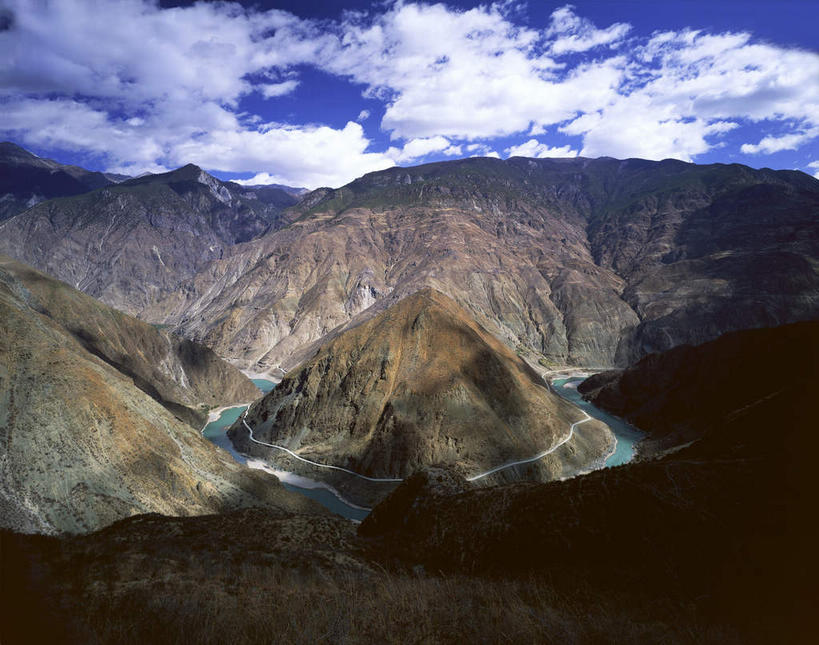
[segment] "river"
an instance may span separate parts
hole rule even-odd
[[[318,502],[334,513],[355,521],[362,521],[371,510],[354,505],[345,500],[328,485],[293,474],[271,469],[260,461],[250,460],[236,450],[225,432],[238,419],[247,406],[237,406],[222,411],[219,417],[205,426],[202,431],[203,436],[232,455],[235,460],[252,468],[262,469],[276,475],[286,489],[302,494]],[[272,381],[254,378],[252,380],[257,387],[266,393],[272,390],[276,384]]]
[[[645,437],[644,433],[617,417],[610,415],[583,399],[576,387],[586,378],[584,376],[552,380],[554,391],[560,396],[585,411],[589,415],[607,424],[614,434],[617,440],[616,450],[605,460],[605,467],[612,467],[627,463],[633,459],[635,444]]]
[[[218,418],[205,426],[202,431],[203,436],[232,455],[238,462],[253,468],[266,470],[279,478],[286,489],[302,494],[320,503],[332,512],[354,521],[362,521],[371,510],[357,506],[345,500],[331,487],[326,484],[283,471],[274,470],[259,460],[250,460],[236,450],[226,433],[228,427],[238,419],[247,406],[237,406],[223,410]],[[581,398],[576,386],[585,378],[574,377],[552,381],[553,388],[562,397],[582,409],[589,415],[602,421],[610,427],[617,440],[616,450],[606,459],[605,467],[617,466],[628,462],[634,457],[634,445],[643,438],[645,434],[618,418],[611,416]],[[264,379],[254,378],[253,383],[266,394],[276,386],[275,382]]]

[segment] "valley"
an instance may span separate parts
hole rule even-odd
[[[3,642],[28,642],[27,631],[53,642],[258,641],[392,641],[384,625],[401,624],[401,634],[443,643],[452,633],[490,641],[629,642],[800,642],[811,594],[814,432],[809,413],[819,362],[819,182],[798,172],[628,159],[467,159],[373,172],[337,189],[260,188],[220,180],[195,166],[87,186],[63,185],[64,168],[7,145],[0,153],[19,179],[15,205],[0,230],[0,381],[0,498],[4,604],[18,613],[3,623]],[[52,176],[55,195],[22,208],[22,176],[34,186]],[[53,625],[26,623],[26,609],[55,608]]]

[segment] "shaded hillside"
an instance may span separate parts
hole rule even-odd
[[[210,350],[172,337],[101,304],[63,284],[7,259],[0,262],[0,522],[2,527],[47,533],[89,531],[136,513],[151,511],[174,515],[192,515],[250,506],[309,508],[313,504],[284,490],[274,478],[241,467],[202,437],[197,429],[180,420],[200,421],[205,408],[236,401],[233,397],[251,398],[259,392],[242,374],[216,357]]]
[[[320,463],[334,464],[376,478],[407,477],[421,467],[447,463],[469,477],[509,462],[527,459],[558,444],[569,436],[571,424],[584,418],[576,409],[548,390],[541,378],[519,357],[475,323],[461,307],[438,291],[426,289],[401,300],[382,313],[334,338],[299,368],[287,374],[274,390],[250,407],[246,419],[258,441],[282,445]],[[540,461],[494,474],[492,481],[526,478],[546,480],[573,474],[603,460],[614,440],[605,426],[594,421],[578,425],[570,440]],[[332,481],[344,490],[358,482],[348,474],[302,466],[278,452],[251,442],[241,419],[228,432],[239,450],[306,472],[309,476]]]
[[[408,480],[362,524],[356,537],[350,524],[333,518],[314,519],[288,513],[250,511],[200,518],[136,517],[89,536],[57,539],[1,533],[4,574],[3,603],[9,610],[2,641],[134,643],[191,641],[200,642],[482,642],[731,644],[766,643],[808,644],[814,641],[816,527],[812,517],[817,501],[813,462],[818,449],[811,404],[817,385],[815,348],[797,328],[764,331],[766,341],[795,358],[785,366],[789,379],[764,379],[770,388],[749,406],[734,411],[701,440],[672,455],[547,484],[516,484],[471,490],[457,473],[432,467]],[[689,407],[721,410],[720,389],[756,381],[760,372],[738,372]],[[703,354],[720,347],[720,341],[702,347]]]
[[[41,158],[10,142],[1,142],[0,147],[0,221],[7,219],[42,201],[53,198],[76,195],[116,183],[128,177],[111,175],[89,171],[79,167],[64,165],[48,159]]]
[[[262,642],[314,643],[494,643],[501,642],[546,643],[714,643],[735,645],[743,642],[730,627],[697,615],[691,607],[660,598],[636,598],[594,593],[576,580],[560,588],[541,578],[490,578],[389,571],[367,556],[352,524],[337,518],[249,510],[199,518],[169,518],[156,515],[133,517],[94,534],[68,539],[0,533],[0,554],[4,575],[0,596],[5,611],[0,632],[4,644],[33,643],[110,643],[118,645],[185,642],[254,644]]]
[[[819,321],[784,326],[776,329],[763,329],[727,334],[715,341],[695,347],[682,346],[660,354],[651,354],[626,370],[601,373],[591,377],[577,387],[581,394],[596,405],[629,421],[649,433],[649,438],[640,445],[641,454],[648,455],[685,444],[710,433],[718,433],[720,427],[735,411],[744,409],[782,389],[792,387],[791,381],[814,381],[819,370]]]
[[[429,286],[450,295],[483,326],[507,344],[553,363],[596,365],[627,364],[650,352],[709,340],[727,331],[786,323],[819,316],[819,279],[815,268],[819,250],[819,182],[800,172],[757,170],[738,165],[698,165],[672,161],[513,158],[508,160],[470,159],[374,172],[338,190],[323,189],[306,196],[290,214],[297,219],[289,226],[234,249],[199,272],[186,290],[156,302],[150,313],[246,365],[265,370],[296,365],[309,355],[308,346],[358,315],[373,316],[392,301]]]
[[[370,538],[375,552],[407,567],[423,563],[427,569],[501,575],[541,572],[554,580],[594,580],[595,587],[628,596],[636,592],[693,604],[697,613],[741,628],[747,642],[804,642],[816,599],[814,547],[818,534],[811,510],[819,499],[813,471],[819,442],[812,403],[819,382],[816,325],[740,333],[698,348],[702,369],[714,361],[731,362],[735,368],[728,378],[715,381],[691,400],[684,389],[667,388],[667,403],[700,411],[688,416],[691,433],[703,434],[702,438],[662,459],[634,463],[551,484],[518,484],[454,494],[437,493],[438,484],[422,473],[402,485],[363,522],[359,533]],[[722,351],[744,335],[748,348],[760,342],[760,336],[790,357],[779,365],[787,370],[767,375],[762,364],[754,371],[738,369],[744,356]],[[722,394],[747,388],[754,397],[737,408],[723,405]]]
[[[185,282],[210,261],[219,258],[234,244],[248,240],[280,225],[279,213],[298,199],[281,189],[257,190],[218,180],[195,166],[189,165],[171,172],[132,179],[77,196],[49,200],[0,225],[0,251],[34,266],[127,313],[141,315],[149,304],[184,287]]]

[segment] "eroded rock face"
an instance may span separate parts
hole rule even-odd
[[[285,491],[274,478],[242,468],[180,418],[201,419],[201,406],[232,402],[228,397],[252,397],[259,393],[243,375],[214,356],[211,351],[168,336],[139,321],[111,309],[53,279],[5,258],[0,263],[0,526],[28,532],[85,532],[137,513],[152,511],[172,515],[195,515],[251,506],[292,509],[313,507],[303,498]]]
[[[419,468],[443,463],[469,477],[506,463],[529,458],[567,439],[573,423],[583,418],[578,411],[550,391],[525,362],[477,324],[451,298],[429,288],[403,299],[383,313],[341,334],[320,349],[314,357],[286,376],[276,389],[250,408],[246,417],[257,440],[285,446],[314,461],[338,465],[375,478],[406,478]],[[590,422],[578,427],[578,435],[539,461],[492,475],[481,483],[527,478],[547,480],[577,472],[600,460],[613,441],[606,427]],[[282,464],[280,453],[251,442],[241,421],[228,433],[241,450]],[[306,467],[309,476],[330,481],[347,491],[355,478],[339,472]],[[287,467],[305,468],[289,458]]]
[[[201,170],[192,166],[74,198],[46,202],[0,226],[0,247],[114,306],[153,322],[169,324],[186,337],[199,340],[244,368],[270,373],[296,366],[341,326],[354,325],[426,286],[447,294],[504,343],[546,363],[593,366],[626,366],[643,355],[687,343],[702,343],[730,330],[781,324],[819,316],[819,182],[800,172],[755,170],[739,165],[696,165],[669,160],[513,159],[470,159],[371,173],[337,190],[321,189],[305,196],[297,206],[272,216],[257,208],[267,197],[246,198],[247,189],[201,177]]]
[[[145,309],[157,300],[183,289],[186,282],[210,261],[219,259],[234,244],[248,240],[280,225],[279,214],[282,209],[295,203],[298,199],[283,190],[269,189],[261,191],[218,180],[195,166],[189,165],[172,172],[133,179],[75,196],[49,200],[2,224],[0,232],[0,251],[50,274],[120,310],[153,322],[164,322],[146,315]]]
[[[746,167],[607,159],[537,160],[515,158],[510,160],[474,159],[372,173],[340,189],[319,191],[303,199],[290,226],[234,249],[199,272],[187,290],[157,303],[151,315],[174,323],[185,335],[202,340],[223,354],[262,371],[295,366],[315,349],[315,344],[340,325],[354,324],[423,287],[432,287],[450,296],[502,342],[552,362],[598,366],[626,365],[649,352],[668,349],[679,344],[705,342],[726,331],[795,321],[819,315],[819,278],[814,267],[819,256],[819,182],[799,172],[755,170]]]

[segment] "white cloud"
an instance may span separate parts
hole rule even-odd
[[[470,144],[463,147],[470,157],[487,157],[500,158],[500,154],[487,145],[483,144]]]
[[[766,154],[809,144],[819,131],[819,53],[757,42],[747,33],[711,34],[689,28],[638,39],[625,23],[596,26],[567,5],[554,11],[542,31],[520,23],[513,2],[483,5],[464,11],[441,4],[394,3],[367,13],[347,13],[337,22],[303,20],[280,10],[264,11],[227,3],[199,3],[183,8],[163,9],[149,0],[64,0],[47,5],[21,0],[9,0],[16,27],[0,33],[0,132],[32,145],[78,150],[105,158],[109,168],[137,172],[192,161],[213,170],[264,173],[278,182],[309,186],[338,185],[362,173],[431,156],[497,155],[493,138],[520,136],[506,150],[506,154],[565,155],[608,156],[692,159],[726,142],[724,135],[739,123],[772,125],[778,133],[741,146],[746,154]],[[273,100],[297,90],[303,65],[359,83],[366,98],[380,100],[385,111],[379,126],[393,138],[391,147],[377,152],[358,122],[332,127],[307,123],[271,123],[261,115],[241,113],[242,98],[256,92]],[[538,142],[550,126],[577,138],[577,143],[556,148]],[[366,108],[355,120],[374,125]]]
[[[274,183],[313,188],[321,186],[340,186],[366,173],[394,166],[394,161],[385,154],[366,152],[369,143],[360,124],[350,121],[342,130],[323,126],[272,126],[263,131],[245,131],[232,129],[210,132],[205,138],[179,143],[174,151],[178,164],[187,161],[210,169],[240,172],[246,168],[271,168],[265,171]],[[270,160],[287,159],[287,164],[276,164]]]
[[[536,139],[530,139],[522,144],[508,148],[505,151],[508,157],[517,156],[525,157],[546,158],[575,157],[578,155],[578,151],[573,149],[568,145],[560,147],[550,147],[537,141]]]
[[[742,153],[749,154],[758,154],[763,153],[768,154],[778,152],[784,150],[792,150],[797,148],[806,142],[811,140],[819,136],[819,127],[815,127],[801,132],[797,132],[780,136],[766,136],[757,144],[743,144],[740,149]]]
[[[12,0],[11,7],[15,14],[15,29],[0,33],[0,62],[0,131],[14,135],[25,144],[85,151],[106,158],[109,169],[134,174],[192,162],[210,169],[241,172],[268,169],[278,182],[306,186],[341,185],[366,172],[391,166],[394,162],[383,154],[367,152],[370,143],[359,124],[348,123],[344,128],[271,124],[255,115],[242,115],[236,110],[241,97],[255,90],[272,99],[294,91],[300,80],[293,78],[273,85],[266,80],[271,57],[276,58],[275,45],[264,36],[272,29],[302,24],[292,16],[277,11],[263,12],[247,11],[235,4],[201,3],[188,7],[162,10],[153,3],[134,0],[111,0],[101,3],[66,0],[45,7],[21,0]],[[293,47],[286,55],[294,59],[312,51],[315,41],[308,47]],[[254,84],[246,79],[255,74],[264,80]],[[80,103],[76,95],[92,97]]]
[[[408,141],[402,148],[390,147],[386,154],[399,163],[413,161],[419,159],[436,152],[448,156],[458,156],[462,154],[462,148],[451,144],[445,137],[438,136],[429,138],[418,138]]]
[[[529,129],[532,122],[554,123],[570,117],[583,106],[597,107],[607,102],[622,73],[613,61],[577,67],[561,80],[555,76],[558,67],[552,59],[539,53],[540,32],[516,24],[506,17],[500,5],[483,6],[465,11],[452,10],[443,5],[421,5],[400,3],[369,22],[348,21],[341,25],[337,44],[317,49],[316,65],[366,85],[368,96],[382,98],[386,103],[382,126],[396,138],[427,138],[438,136],[471,140],[512,134]]]
[[[819,160],[817,160],[812,162],[807,165],[808,168],[814,169],[818,170],[812,175],[817,179],[819,179]]]
[[[290,80],[279,83],[261,85],[259,88],[262,94],[267,98],[273,98],[283,96],[291,93],[299,86],[299,81],[295,80]]]
[[[547,35],[556,37],[550,48],[551,53],[557,56],[574,52],[583,52],[604,45],[613,46],[621,41],[630,30],[631,26],[625,23],[616,23],[605,29],[599,29],[589,20],[579,17],[574,13],[572,5],[566,5],[552,12]]]

